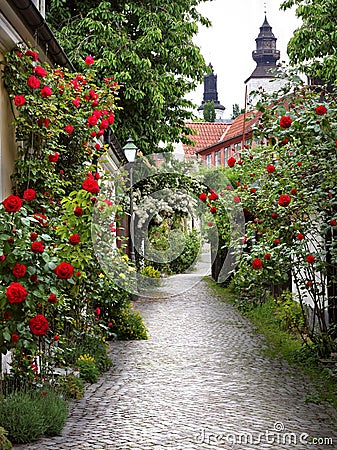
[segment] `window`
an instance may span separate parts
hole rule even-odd
[[[45,0],[33,0],[33,2],[36,7],[40,12],[43,17],[45,17]]]
[[[217,166],[221,166],[221,155],[222,151],[220,150],[221,151],[217,151],[215,155],[215,165]]]
[[[206,166],[211,166],[212,164],[212,156],[211,154],[207,154],[205,158],[205,162]]]
[[[229,158],[229,147],[226,147],[224,150],[224,162],[226,166]]]

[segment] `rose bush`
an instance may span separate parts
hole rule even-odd
[[[316,343],[322,354],[329,354],[333,348],[336,337],[337,301],[333,293],[336,289],[336,274],[337,254],[335,221],[337,217],[336,181],[337,151],[336,137],[337,107],[336,98],[327,91],[314,90],[293,77],[290,91],[275,94],[258,105],[263,114],[259,127],[255,130],[254,141],[265,144],[246,148],[240,154],[241,164],[228,169],[234,172],[239,179],[234,200],[239,197],[246,219],[246,236],[237,243],[238,264],[234,280],[240,295],[248,301],[261,302],[268,292],[276,293],[285,288],[291,289],[300,303],[310,339]],[[217,220],[227,221],[226,215],[221,212],[221,206],[226,200],[221,196],[217,202]]]
[[[119,288],[107,277],[97,284],[99,271],[91,237],[91,221],[94,205],[101,188],[97,180],[103,185],[109,179],[102,168],[100,177],[93,176],[98,173],[98,161],[105,149],[102,140],[96,145],[107,127],[113,123],[117,85],[112,79],[98,80],[93,59],[87,64],[83,63],[84,74],[72,73],[62,68],[53,68],[44,63],[37,64],[38,54],[32,50],[7,53],[4,63],[4,78],[8,92],[17,109],[15,121],[16,139],[20,144],[13,179],[13,194],[4,199],[0,208],[0,351],[4,353],[13,346],[12,335],[19,336],[15,343],[12,371],[21,376],[25,373],[35,377],[37,367],[45,375],[61,357],[67,345],[85,334],[91,333],[101,339],[107,335],[110,318],[104,315],[97,320],[94,311],[103,302],[102,295],[106,295],[106,301],[112,304],[111,295],[118,293],[119,302],[129,301],[129,294]],[[112,214],[118,206],[111,206],[108,214]]]

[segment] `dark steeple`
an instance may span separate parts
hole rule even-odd
[[[212,72],[204,76],[204,89],[203,100],[201,106],[199,106],[198,111],[199,111],[204,109],[204,104],[209,102],[213,100],[215,108],[215,110],[225,110],[225,106],[221,105],[218,99],[217,84],[217,75],[214,74],[213,66],[210,63],[209,66],[211,68]]]
[[[280,58],[280,51],[276,49],[276,43],[277,39],[272,32],[272,28],[269,24],[266,15],[264,21],[260,28],[260,32],[256,40],[256,50],[252,51],[252,56],[257,65],[255,69],[252,74],[246,81],[247,82],[252,78],[273,78],[273,75],[271,69],[277,70],[276,63]]]

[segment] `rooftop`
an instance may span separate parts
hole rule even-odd
[[[192,129],[197,131],[197,134],[193,134],[188,136],[191,140],[195,142],[195,146],[183,144],[183,148],[184,152],[187,157],[194,155],[197,151],[210,146],[219,142],[225,139],[227,133],[231,126],[231,123],[204,122],[187,122],[186,126]]]

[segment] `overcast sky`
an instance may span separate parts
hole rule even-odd
[[[207,63],[211,62],[217,76],[219,100],[226,108],[226,118],[230,118],[233,103],[239,103],[240,107],[244,107],[244,93],[245,87],[244,82],[251,74],[256,66],[252,58],[252,51],[256,49],[255,39],[258,35],[264,19],[264,4],[266,3],[267,18],[277,40],[277,47],[281,52],[281,61],[288,61],[286,51],[287,44],[293,32],[301,24],[295,15],[295,10],[279,11],[279,5],[283,2],[279,0],[270,0],[266,2],[263,0],[212,0],[200,5],[199,10],[212,21],[212,28],[201,27],[198,35],[195,39],[195,43],[200,47]],[[199,106],[203,98],[203,84],[189,97]]]

